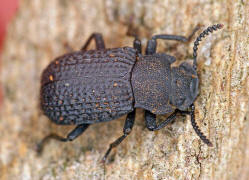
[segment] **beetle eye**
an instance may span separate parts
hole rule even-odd
[[[180,96],[176,101],[176,105],[179,106],[183,104],[185,99],[184,97]]]

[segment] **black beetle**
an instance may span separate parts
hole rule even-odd
[[[202,38],[216,30],[222,28],[223,25],[219,24],[209,27],[200,34],[194,43],[193,52],[193,64],[185,62],[176,67],[171,66],[175,61],[175,57],[162,53],[156,53],[157,39],[174,40],[185,42],[189,40],[198,29],[197,27],[188,38],[181,36],[163,34],[154,36],[148,41],[145,55],[142,55],[141,41],[136,37],[134,41],[134,48],[129,47],[105,49],[104,41],[101,34],[95,33],[91,35],[81,50],[67,54],[57,58],[44,70],[42,75],[40,97],[41,107],[45,114],[54,122],[61,125],[68,125],[73,124],[77,127],[68,134],[66,138],[53,134],[46,136],[38,145],[38,152],[41,152],[45,143],[50,139],[55,139],[61,141],[72,141],[84,132],[91,124],[113,120],[123,115],[128,113],[125,123],[122,136],[112,143],[104,156],[103,160],[105,161],[112,148],[121,143],[131,131],[134,123],[135,115],[135,108],[141,108],[145,109],[145,115],[146,127],[152,131],[161,129],[175,119],[177,113],[190,114],[193,128],[202,141],[211,147],[213,145],[200,130],[195,121],[195,109],[194,102],[198,94],[197,57],[197,48]],[[156,114],[167,114],[172,113],[166,120],[157,125],[156,121]],[[97,50],[86,50],[93,38],[96,43]]]

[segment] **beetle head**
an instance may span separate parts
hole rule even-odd
[[[171,90],[170,103],[180,110],[184,111],[185,110],[193,103],[198,94],[198,87],[197,66],[197,52],[199,43],[204,37],[217,30],[222,28],[224,26],[221,24],[218,24],[211,26],[204,30],[196,39],[194,43],[193,52],[193,65],[191,65],[186,62],[182,63],[179,67],[173,67],[172,70],[171,79],[172,77],[171,86]]]
[[[187,63],[188,62],[184,62],[178,67],[173,67],[172,70],[171,79],[172,77],[171,84],[171,90],[170,103],[173,105],[178,109],[183,111],[187,109],[194,101],[196,98],[198,94],[198,77],[196,71],[193,67],[193,66]]]

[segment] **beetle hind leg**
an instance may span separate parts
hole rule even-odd
[[[105,162],[112,149],[118,146],[130,133],[134,124],[135,116],[135,110],[131,111],[133,112],[128,113],[125,123],[123,130],[123,135],[121,136],[112,143],[109,145],[109,149],[106,152],[102,160],[103,164]]]
[[[64,142],[71,141],[75,139],[83,133],[89,126],[89,124],[82,124],[77,126],[76,127],[76,128],[71,131],[67,136],[66,138],[60,136],[56,134],[52,133],[42,139],[37,145],[36,149],[39,154],[42,153],[43,150],[45,145],[47,144],[49,140],[53,139]]]
[[[88,39],[84,45],[82,46],[81,50],[83,51],[87,50],[88,47],[92,40],[95,40],[96,48],[97,50],[101,49],[105,49],[105,44],[103,39],[102,34],[98,33],[93,33]]]

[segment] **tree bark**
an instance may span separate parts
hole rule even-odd
[[[60,0],[38,1],[21,0],[19,11],[9,27],[2,57],[1,81],[4,94],[4,101],[1,108],[0,121],[0,179],[129,179],[249,179],[249,83],[249,2],[241,0],[213,1],[209,0],[203,1],[193,0],[187,1],[177,0],[157,1],[107,0],[103,1],[93,0],[64,1]],[[133,38],[126,35],[129,27],[133,27],[141,38],[143,47],[148,39],[154,34],[164,34],[189,35],[197,24],[206,27],[216,23],[224,23],[224,28],[208,37],[202,41],[198,53],[198,73],[200,80],[200,93],[195,102],[197,123],[213,144],[211,148],[201,142],[191,126],[190,117],[177,117],[176,121],[159,131],[154,132],[148,131],[145,127],[143,110],[138,109],[134,128],[127,139],[112,152],[109,160],[104,167],[100,162],[110,143],[121,135],[125,117],[108,123],[101,123],[90,126],[84,134],[75,141],[66,143],[50,141],[41,156],[37,156],[34,149],[36,143],[50,132],[55,132],[64,136],[74,127],[58,126],[54,125],[42,113],[39,107],[39,99],[40,77],[43,69],[56,57],[68,52],[68,46],[78,51],[92,32],[102,32],[107,48],[126,46],[132,46]],[[193,40],[189,43],[181,43],[165,41],[159,41],[158,47],[159,51],[175,56],[178,61],[192,58]],[[158,116],[158,120],[165,118],[165,116]]]

